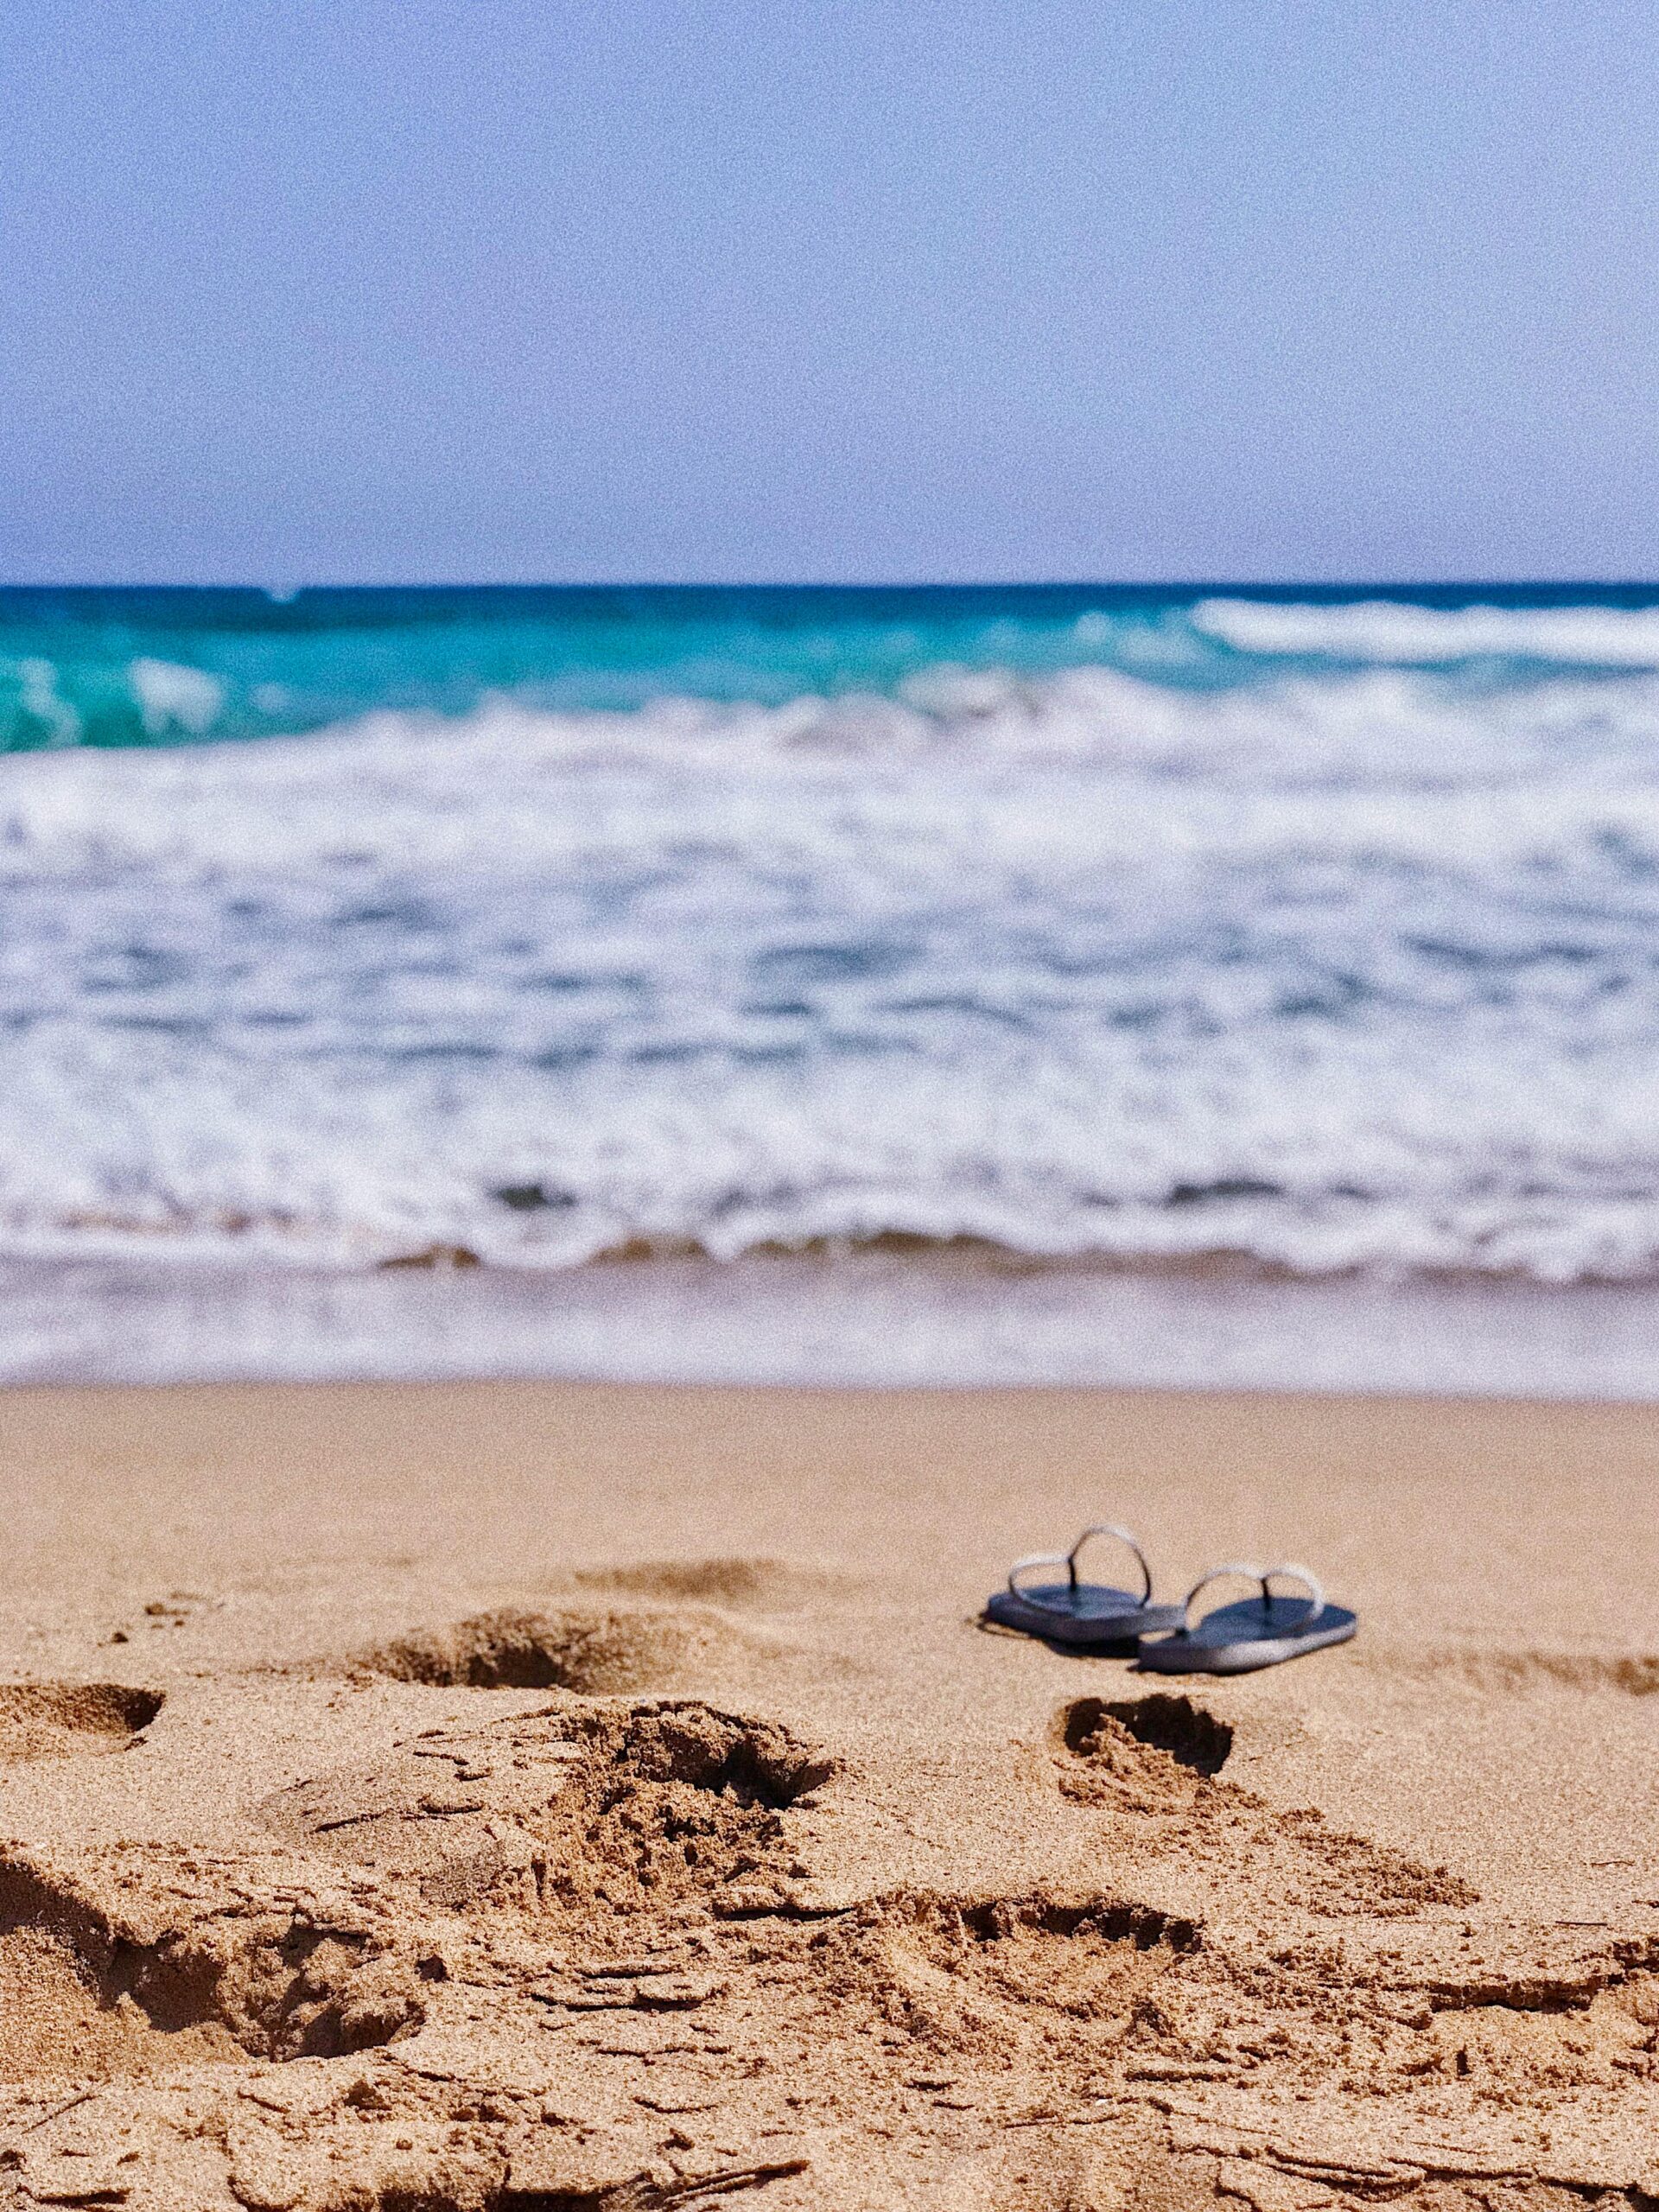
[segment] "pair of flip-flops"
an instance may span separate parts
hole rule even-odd
[[[1264,1668],[1350,1639],[1358,1625],[1355,1613],[1327,1601],[1316,1578],[1306,1567],[1287,1563],[1265,1569],[1236,1561],[1208,1570],[1179,1605],[1153,1603],[1152,1570],[1132,1533],[1113,1523],[1087,1528],[1068,1554],[1034,1554],[1014,1562],[1005,1587],[988,1600],[985,1614],[996,1624],[1062,1645],[1132,1655],[1145,1672],[1237,1674]],[[1082,1580],[1077,1561],[1090,1541],[1108,1535],[1131,1551],[1141,1570],[1141,1593]],[[1258,1582],[1259,1596],[1217,1608],[1194,1623],[1192,1608],[1204,1589],[1227,1577]],[[1066,1580],[1036,1583],[1025,1579],[1039,1568],[1065,1568]],[[1300,1584],[1304,1596],[1280,1596],[1271,1586],[1276,1580]]]

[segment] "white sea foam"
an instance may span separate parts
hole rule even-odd
[[[1370,664],[1445,664],[1487,656],[1607,667],[1659,668],[1659,609],[1577,607],[1520,608],[1484,606],[1446,609],[1385,601],[1321,605],[1213,599],[1198,604],[1190,616],[1195,627],[1243,653],[1327,656]]]
[[[804,699],[776,710],[671,701],[636,715],[551,715],[496,701],[461,722],[385,714],[303,741],[14,756],[0,787],[0,1252],[213,1250],[345,1266],[450,1243],[510,1267],[558,1267],[639,1239],[734,1255],[769,1243],[972,1236],[1027,1253],[1168,1259],[1230,1249],[1298,1270],[1469,1268],[1563,1281],[1659,1269],[1659,684],[1641,675],[1471,696],[1400,671],[1186,696],[1113,671],[1087,669],[1035,682],[938,671],[901,701]]]
[[[80,716],[57,690],[57,671],[51,660],[30,656],[18,664],[20,702],[24,715],[45,728],[48,743],[56,746],[73,745],[79,741],[83,727]]]
[[[211,729],[224,702],[224,687],[216,678],[200,668],[141,656],[128,664],[128,683],[140,707],[146,734],[156,739],[181,732],[196,736]]]

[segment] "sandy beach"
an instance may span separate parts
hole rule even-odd
[[[747,2191],[774,2207],[1239,2205],[1282,2212],[1382,2198],[1490,2206],[1659,2194],[1659,1862],[1652,1486],[1659,1432],[1648,1408],[1077,1393],[766,1393],[499,1385],[11,1392],[0,1422],[10,1560],[0,1709],[0,2177],[16,2202],[274,2208],[665,2206]],[[1133,1520],[1171,1592],[1218,1559],[1302,1557],[1363,1619],[1351,1646],[1253,1678],[1170,1682],[983,1629],[976,1616],[1010,1557],[1107,1513]]]

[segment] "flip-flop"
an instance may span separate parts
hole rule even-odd
[[[1318,1580],[1306,1568],[1288,1562],[1264,1570],[1249,1564],[1231,1563],[1211,1569],[1194,1585],[1179,1611],[1180,1623],[1173,1634],[1140,1644],[1137,1664],[1142,1671],[1235,1675],[1268,1667],[1351,1638],[1358,1624],[1353,1611],[1328,1603]],[[1260,1583],[1261,1596],[1218,1608],[1192,1625],[1191,1609],[1195,1599],[1208,1585],[1227,1577],[1242,1577]],[[1276,1578],[1299,1581],[1307,1592],[1306,1598],[1274,1596],[1269,1585]]]
[[[1152,1573],[1142,1551],[1130,1531],[1115,1524],[1096,1524],[1085,1529],[1068,1554],[1033,1554],[1014,1562],[1005,1587],[988,1599],[984,1612],[991,1621],[1045,1640],[1077,1647],[1133,1645],[1141,1636],[1179,1627],[1184,1617],[1180,1606],[1151,1603]],[[1128,1590],[1080,1580],[1077,1562],[1087,1542],[1097,1536],[1111,1536],[1132,1552],[1139,1566],[1143,1586],[1139,1599]],[[1022,1582],[1020,1577],[1040,1567],[1065,1568],[1066,1580],[1033,1584]]]

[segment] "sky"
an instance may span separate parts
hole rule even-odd
[[[1659,575],[1659,50],[1649,0],[9,0],[0,59],[0,574],[9,582],[739,581],[1649,578]]]

